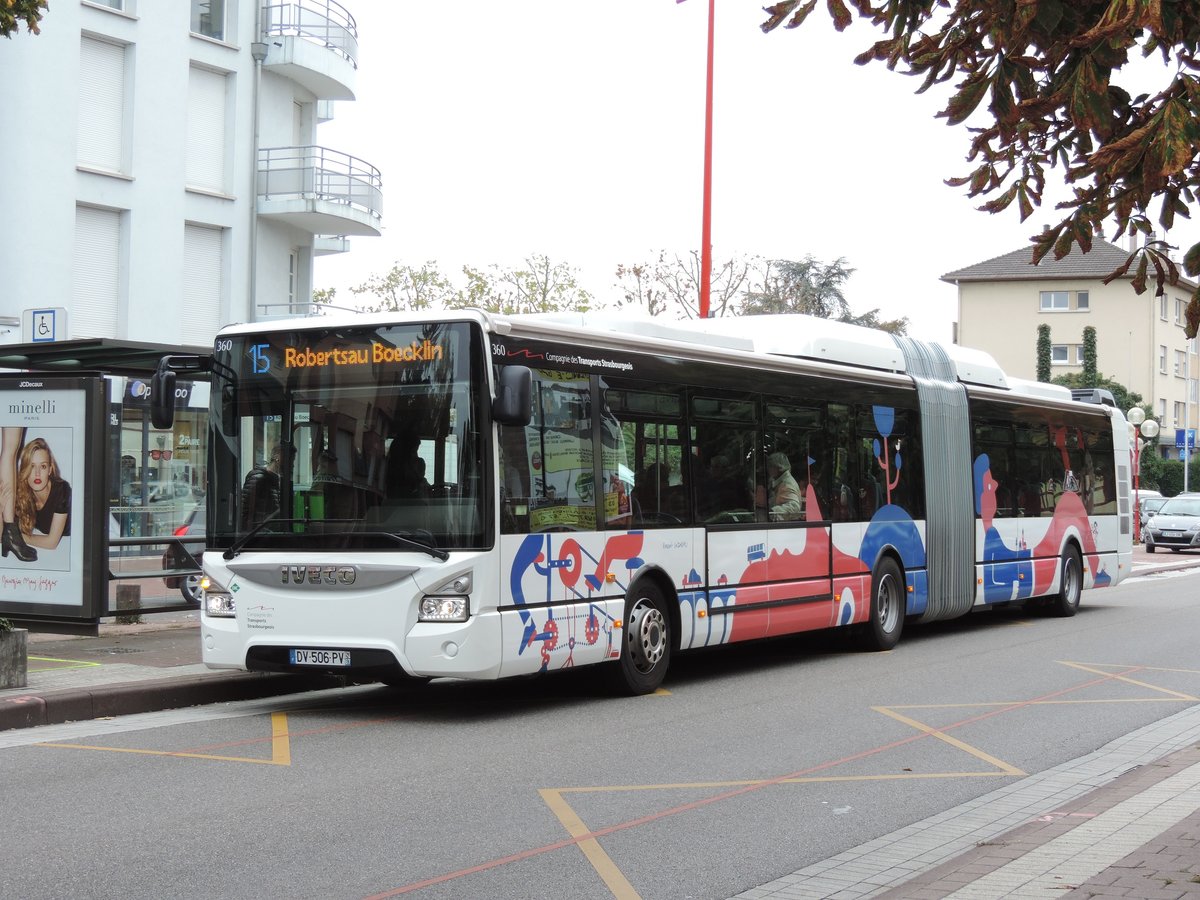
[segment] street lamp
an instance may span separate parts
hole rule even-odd
[[[1133,448],[1134,460],[1133,466],[1134,472],[1134,542],[1140,542],[1140,504],[1139,500],[1140,464],[1140,454],[1142,447],[1159,434],[1159,423],[1152,418],[1147,418],[1143,409],[1139,407],[1134,407],[1129,410],[1126,416],[1129,426],[1130,437]]]

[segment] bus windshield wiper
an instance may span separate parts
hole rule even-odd
[[[441,561],[449,560],[449,553],[424,541],[418,540],[406,533],[398,533],[386,531],[364,531],[352,530],[345,533],[365,537],[383,537],[393,541],[403,547],[422,551]],[[307,526],[313,523],[320,523],[325,525],[338,524],[338,520],[304,518],[300,519],[287,519],[268,517],[258,524],[224,551],[223,558],[227,560],[235,558],[247,544],[270,524],[302,524]],[[357,524],[357,520],[344,520],[346,524]]]
[[[307,520],[281,519],[275,516],[268,516],[244,535],[235,541],[223,552],[223,559],[230,560],[236,557],[247,543],[265,529],[268,524],[278,523],[282,524],[293,523]]]

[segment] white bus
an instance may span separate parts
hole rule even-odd
[[[1083,590],[1116,585],[1131,569],[1129,426],[1111,403],[1076,401],[1066,389],[1007,378],[988,355],[801,316],[762,316],[665,324],[609,314],[505,316],[459,311],[427,316],[350,314],[226,327],[217,337],[212,358],[167,357],[159,368],[153,398],[172,398],[175,372],[208,369],[212,377],[208,506],[201,628],[204,661],[209,667],[272,671],[331,670],[361,679],[498,678],[593,664],[622,692],[645,693],[658,688],[675,652],[810,630],[849,630],[866,648],[891,649],[908,623],[950,619],[980,606],[1019,603],[1073,616]],[[172,414],[163,402],[153,412],[160,428]]]

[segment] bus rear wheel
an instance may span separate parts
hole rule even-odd
[[[1051,600],[1051,609],[1054,615],[1065,617],[1074,616],[1079,607],[1083,582],[1082,565],[1079,552],[1074,546],[1068,546],[1063,550],[1060,565],[1060,588],[1058,594]]]
[[[612,690],[622,694],[635,695],[651,693],[661,685],[670,663],[673,639],[666,601],[661,590],[653,582],[643,581],[635,585],[626,600],[626,610],[621,637],[621,651],[618,663],[606,666]]]
[[[891,650],[898,642],[902,633],[906,609],[906,594],[904,578],[895,560],[885,557],[878,562],[872,574],[871,585],[871,600],[868,619],[861,628],[860,643],[863,649],[873,651]]]

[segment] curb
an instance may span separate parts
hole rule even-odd
[[[0,731],[148,712],[306,692],[344,686],[344,682],[335,676],[275,674],[269,673],[238,673],[226,675],[202,675],[109,685],[93,689],[69,689],[36,694],[12,696],[0,699]]]

